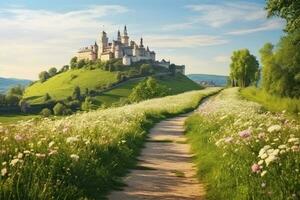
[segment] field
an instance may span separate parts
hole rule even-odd
[[[0,199],[99,199],[106,191],[119,183],[118,178],[125,173],[128,168],[134,165],[136,156],[143,142],[149,127],[157,120],[191,110],[196,107],[202,98],[218,91],[218,87],[202,90],[189,92],[173,96],[149,100],[136,104],[76,114],[57,120],[45,118],[16,123],[12,125],[0,125],[0,140],[1,144],[0,155],[1,170],[0,183]]]
[[[104,71],[100,69],[89,70],[83,69],[77,69],[75,70],[70,70],[66,72],[57,75],[49,79],[43,83],[39,82],[34,83],[34,84],[26,89],[24,94],[24,98],[29,100],[32,103],[42,103],[42,98],[47,92],[54,100],[59,100],[64,99],[71,95],[72,95],[73,90],[77,85],[84,93],[85,88],[92,89],[98,89],[108,84],[113,83],[117,81],[115,72],[110,72]]]
[[[207,102],[206,106],[201,109],[201,113],[193,115],[186,121],[187,135],[192,146],[192,150],[196,154],[195,161],[198,167],[198,175],[201,181],[204,181],[207,186],[207,198],[212,200],[227,199],[235,200],[246,199],[274,200],[289,199],[296,199],[299,197],[300,175],[299,171],[300,161],[299,147],[300,127],[299,121],[288,118],[282,113],[273,114],[264,110],[259,104],[244,100],[240,96],[238,88],[231,88],[222,91],[219,95]]]
[[[241,89],[241,92],[242,96],[249,100],[251,100],[257,102],[261,104],[267,109],[274,112],[283,112],[281,111],[287,112],[297,117],[297,116],[300,117],[300,101],[299,99],[295,99],[284,97],[280,97],[272,95],[271,95],[260,89],[253,87],[249,87],[247,88]]]
[[[185,76],[180,74],[178,74],[174,77],[170,76],[163,77],[158,79],[158,82],[162,85],[166,86],[170,90],[170,94],[173,94],[171,95],[177,94],[188,91],[201,89],[201,87],[197,84],[189,79]],[[122,98],[127,98],[131,92],[132,88],[133,88],[141,81],[139,80],[132,80],[118,87],[106,92],[102,95],[96,97],[96,100],[106,105],[109,105],[115,102],[117,102]]]
[[[28,120],[30,119],[40,117],[36,115],[30,115],[14,114],[4,114],[6,115],[1,115],[0,118],[0,124],[16,123],[17,122],[23,120]]]

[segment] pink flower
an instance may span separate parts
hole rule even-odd
[[[247,138],[251,136],[251,132],[248,128],[248,130],[244,130],[240,132],[239,133],[240,137],[245,138]]]
[[[261,169],[260,165],[259,165],[255,163],[255,165],[254,163],[251,167],[252,172],[254,173],[258,173]]]

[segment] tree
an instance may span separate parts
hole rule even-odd
[[[30,105],[27,101],[22,99],[22,100],[19,101],[19,106],[21,111],[25,113],[27,112],[30,107]]]
[[[90,97],[86,97],[85,100],[81,105],[81,109],[85,111],[93,110],[97,108],[97,107],[94,103],[92,98]]]
[[[47,71],[43,71],[39,74],[39,78],[42,83],[44,82],[50,77],[48,72]]]
[[[7,95],[15,95],[20,97],[22,96],[24,92],[24,88],[20,85],[19,85],[12,87],[8,90]]]
[[[121,81],[123,77],[122,73],[120,72],[118,72],[116,77],[117,79],[117,81]]]
[[[166,95],[168,94],[168,90],[165,86],[159,85],[159,83],[154,78],[150,77],[141,82],[135,87],[133,88],[132,92],[129,96],[129,100],[132,102],[137,102],[148,99],[157,97],[161,97]]]
[[[73,69],[77,68],[77,57],[73,57],[70,61],[70,65],[71,69]]]
[[[53,67],[49,69],[48,72],[49,76],[52,77],[56,75],[57,71],[58,70],[54,67]]]
[[[50,100],[51,100],[51,95],[50,97],[49,93],[46,93],[43,98],[43,101],[46,102]]]
[[[268,17],[277,16],[282,18],[286,20],[286,26],[285,31],[289,32],[293,32],[298,29],[300,28],[300,0],[267,0],[266,4],[266,9],[268,13]]]
[[[300,53],[299,55],[300,43],[297,41],[300,41],[300,29],[281,38],[280,42],[278,44],[276,50],[273,45],[269,43],[265,44],[263,48],[260,51],[261,59],[262,65],[263,63],[262,74],[263,88],[269,93],[282,96],[295,97],[300,97]]]
[[[57,103],[54,107],[53,109],[54,115],[64,115],[67,109],[66,106],[61,103]]]
[[[12,106],[17,106],[19,102],[19,100],[20,100],[18,96],[14,95],[6,95],[5,97],[5,101],[7,105]]]
[[[77,64],[77,68],[81,68],[85,66],[86,64],[85,60],[84,59],[80,59],[82,60],[79,60]]]
[[[153,73],[153,70],[151,65],[149,64],[142,64],[140,68],[140,74],[143,75],[147,75]]]
[[[41,115],[45,117],[49,117],[52,113],[50,109],[46,108],[42,109],[42,111],[40,112],[40,116]]]
[[[247,49],[243,49],[235,51],[234,51],[232,56],[231,57],[232,63],[231,61],[230,68],[230,76],[231,82],[233,86],[246,87],[252,84],[257,84],[255,83],[259,80],[256,79],[260,76],[257,75],[259,67],[258,61],[257,61],[255,56],[250,54],[249,50]]]
[[[80,88],[77,86],[76,86],[73,91],[72,98],[72,99],[76,100],[80,100],[81,96]]]

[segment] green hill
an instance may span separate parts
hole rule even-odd
[[[117,81],[117,75],[116,77],[117,72],[111,72],[100,69],[89,70],[85,69],[77,69],[71,70],[57,75],[42,83],[39,80],[32,85],[25,89],[24,98],[30,101],[30,103],[42,103],[42,97],[48,92],[52,99],[59,100],[64,99],[71,95],[72,95],[73,90],[77,85],[84,91],[85,88],[91,89],[99,89],[105,85],[113,83]]]
[[[201,87],[193,81],[184,75],[180,74],[175,75],[177,76],[167,76],[156,78],[160,84],[164,85],[165,86],[170,89],[170,94],[177,94],[188,91],[201,89]],[[115,102],[117,102],[122,98],[127,98],[131,92],[132,88],[133,88],[142,80],[131,80],[120,86],[108,91],[103,93],[102,95],[98,96],[95,99],[99,102],[97,103],[102,103],[106,105],[109,105]]]

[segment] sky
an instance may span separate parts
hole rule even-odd
[[[144,37],[144,44],[156,52],[156,58],[169,60],[173,63],[186,65],[186,74],[198,73],[224,75],[228,74],[231,54],[234,50],[246,48],[259,59],[259,50],[266,42],[277,43],[283,33],[284,22],[278,18],[266,18],[265,0],[242,1],[238,0],[99,0],[0,0],[0,77],[24,78],[34,80],[38,79],[38,73],[51,67],[60,68],[64,65],[69,63],[70,59],[75,55],[79,48],[90,45],[98,39],[103,29],[107,32],[110,40],[116,39],[118,29],[122,30],[126,24],[130,39],[138,42],[140,38]]]

